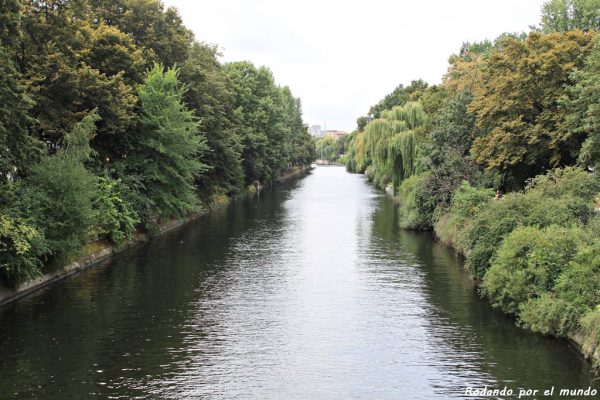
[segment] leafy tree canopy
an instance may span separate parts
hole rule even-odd
[[[567,134],[564,128],[567,111],[558,102],[567,92],[567,87],[573,83],[572,72],[581,67],[592,46],[592,35],[576,30],[575,32],[544,34],[531,33],[525,41],[506,37],[487,62],[483,71],[481,90],[475,91],[469,110],[477,115],[476,127],[482,131],[474,141],[472,152],[475,160],[489,170],[497,170],[505,175],[508,187],[521,187],[527,179],[553,167],[572,164],[577,158],[582,139]]]
[[[541,31],[545,33],[554,32],[563,32],[577,30],[600,30],[600,0],[550,0],[544,4],[542,8]]]

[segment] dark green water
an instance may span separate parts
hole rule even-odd
[[[430,235],[400,231],[396,225],[396,207],[358,175],[349,175],[340,167],[317,167],[306,179],[261,193],[259,197],[238,202],[47,289],[0,310],[0,399],[76,399],[99,398],[128,399],[238,398],[313,399],[432,399],[463,398],[467,387],[551,389],[589,387],[593,379],[587,365],[566,342],[529,334],[516,328],[513,321],[493,311],[477,295],[473,283],[463,271],[452,252],[433,241]]]

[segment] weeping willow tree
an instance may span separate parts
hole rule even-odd
[[[348,142],[346,158],[346,167],[349,172],[364,173],[366,169],[371,162],[366,156],[364,136],[364,132],[358,131],[353,133]]]
[[[409,102],[404,105],[395,107],[382,113],[380,118],[374,120],[367,124],[363,132],[358,132],[351,140],[348,153],[348,169],[357,172],[364,172],[376,184],[383,188],[391,182],[396,193],[401,182],[415,173],[417,165],[418,138],[428,121],[427,116],[420,102]]]

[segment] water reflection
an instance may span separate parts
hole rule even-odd
[[[591,379],[586,364],[563,342],[530,335],[516,328],[511,320],[493,311],[476,294],[473,282],[461,270],[452,252],[434,242],[430,235],[401,231],[396,226],[396,207],[358,175],[351,175],[336,167],[320,167],[304,180],[261,193],[257,198],[240,201],[154,241],[134,249],[32,297],[0,310],[0,399],[8,398],[191,398],[409,398],[413,399],[462,398],[467,386],[544,388],[549,386],[588,387]]]

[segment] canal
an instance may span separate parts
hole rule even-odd
[[[567,342],[530,334],[518,329],[510,318],[493,311],[477,294],[473,281],[462,271],[457,257],[428,234],[398,230],[395,205],[367,182],[363,176],[348,174],[340,167],[317,167],[304,179],[261,192],[257,197],[241,200],[24,299],[0,309],[0,399],[80,399],[97,398],[130,399],[240,398],[257,399],[430,399],[463,398],[467,388],[586,388],[594,383],[588,367]]]

